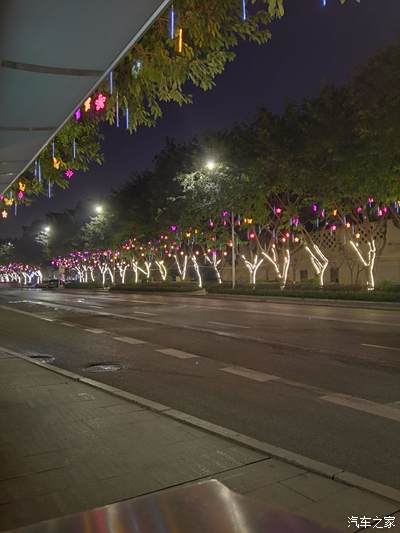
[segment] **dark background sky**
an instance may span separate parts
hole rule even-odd
[[[52,199],[42,198],[29,207],[19,209],[18,217],[10,216],[7,221],[0,223],[0,238],[10,237],[19,233],[22,226],[44,216],[48,211],[60,211],[68,207],[74,207],[79,200],[86,199],[98,202],[112,189],[122,184],[132,171],[138,171],[151,166],[153,157],[163,146],[167,136],[183,141],[208,129],[227,127],[236,121],[248,118],[258,105],[262,105],[279,114],[287,101],[297,101],[306,96],[314,96],[324,82],[343,84],[378,49],[400,38],[400,0],[361,0],[360,5],[353,0],[341,7],[338,0],[329,0],[326,8],[321,8],[321,0],[288,0],[284,18],[273,26],[273,36],[271,41],[263,46],[243,44],[237,49],[237,58],[216,81],[216,88],[206,93],[193,89],[194,104],[180,108],[171,104],[164,107],[164,116],[153,129],[142,128],[135,134],[130,135],[122,129],[104,127],[105,140],[104,144],[105,162],[102,167],[94,166],[90,172],[76,174],[70,188],[65,191],[57,191]]]

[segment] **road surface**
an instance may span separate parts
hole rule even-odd
[[[400,311],[358,308],[345,308],[294,303],[270,303],[208,297],[56,290],[14,289],[1,288],[0,293],[0,345],[26,355],[53,356],[55,365],[106,383],[272,444],[400,489]],[[90,373],[88,367],[99,363],[119,364],[121,371]]]

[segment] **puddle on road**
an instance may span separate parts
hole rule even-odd
[[[114,363],[109,363],[105,362],[103,363],[98,363],[90,365],[83,369],[87,372],[91,372],[95,373],[100,372],[115,372],[123,369],[122,365],[121,365]]]
[[[50,355],[42,354],[29,354],[29,358],[31,358],[37,361],[44,363],[51,363],[55,361],[55,357]]]

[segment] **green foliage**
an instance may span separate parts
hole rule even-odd
[[[80,234],[80,243],[84,249],[88,250],[105,248],[109,246],[112,239],[111,234],[111,228],[113,217],[112,215],[102,214],[98,214],[90,219],[89,221],[82,226]]]
[[[112,233],[116,243],[120,243],[133,236],[151,238],[157,236],[159,232],[165,231],[169,225],[175,223],[180,211],[181,189],[175,178],[177,174],[189,165],[192,151],[195,145],[178,145],[171,140],[167,139],[165,148],[155,157],[153,169],[139,174],[134,174],[126,184],[111,195],[110,208],[115,215],[115,222],[112,228]]]
[[[195,246],[217,248],[230,238],[230,220],[222,220],[221,211],[226,210],[241,216],[240,226],[236,225],[236,235],[241,246],[249,246],[249,231],[255,232],[253,253],[260,244],[266,250],[274,236],[282,238],[287,229],[307,239],[315,224],[315,216],[311,211],[311,202],[317,202],[319,210],[327,208],[326,224],[343,222],[343,214],[352,216],[355,224],[362,222],[354,212],[355,205],[361,205],[367,222],[376,219],[376,208],[366,208],[367,197],[373,195],[376,205],[393,206],[393,202],[400,199],[400,90],[400,46],[391,46],[379,53],[344,88],[324,87],[318,96],[296,105],[289,105],[280,117],[260,108],[249,121],[235,126],[229,131],[211,133],[182,146],[168,140],[165,148],[155,159],[153,169],[132,176],[129,182],[111,195],[108,201],[108,212],[114,216],[94,217],[80,229],[81,222],[76,213],[52,215],[56,227],[50,236],[48,246],[53,255],[64,255],[72,247],[84,247],[91,249],[120,246],[123,241],[136,237],[140,241],[155,241],[164,232],[190,250]],[[20,243],[15,244],[25,263],[28,253],[34,256],[27,261],[37,263],[38,246],[32,248],[32,241],[41,229],[37,224],[26,230]],[[211,157],[217,162],[215,168],[209,171],[204,163]],[[167,229],[172,225],[178,225],[178,232],[174,237]],[[292,221],[297,215],[301,220],[298,228]],[[278,217],[275,207],[282,209]],[[392,208],[392,217],[399,216]],[[187,231],[191,237],[183,237]]]
[[[15,248],[13,243],[9,242],[2,242],[4,243],[0,243],[0,264],[4,265],[10,263],[14,261],[15,255]]]
[[[64,189],[70,185],[70,180],[65,175],[65,170],[70,169],[77,171],[87,171],[92,163],[102,164],[103,160],[103,155],[101,151],[101,144],[103,137],[99,132],[99,125],[97,120],[83,120],[78,122],[71,118],[54,138],[55,157],[59,163],[59,169],[54,168],[51,143],[42,151],[38,159],[41,170],[41,179],[35,175],[35,165],[31,166],[22,178],[13,183],[9,192],[16,203],[29,205],[35,197],[41,194],[49,195],[49,182],[52,188],[56,185]],[[17,195],[20,189],[20,182],[24,187],[24,198],[19,201]],[[76,147],[76,157],[74,158],[73,144],[74,140]]]
[[[273,20],[283,15],[283,0],[251,0],[253,5],[245,22],[241,18],[241,2],[233,2],[229,0],[177,0],[174,4],[177,21],[174,40],[169,36],[168,10],[156,21],[152,27],[124,58],[114,73],[115,84],[118,88],[118,96],[122,110],[128,104],[130,111],[129,124],[131,131],[142,125],[151,126],[162,116],[162,103],[173,102],[181,105],[193,102],[189,91],[191,86],[198,87],[205,91],[212,89],[215,83],[215,78],[222,73],[227,63],[233,61],[235,57],[234,50],[241,40],[264,44],[271,38],[270,25]],[[115,121],[116,94],[114,94],[107,109],[107,119],[112,125]],[[178,49],[178,37],[180,27],[183,32],[183,47],[180,53]]]

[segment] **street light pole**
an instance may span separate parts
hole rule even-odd
[[[235,240],[234,219],[234,214],[232,210],[231,215],[231,228],[232,250],[232,289],[235,289],[236,283],[236,259]]]

